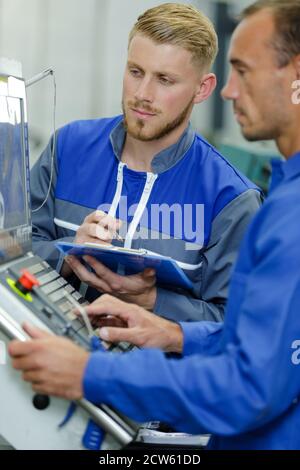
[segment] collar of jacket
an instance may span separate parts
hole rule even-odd
[[[283,160],[275,159],[272,162],[272,180],[270,188],[270,192],[274,190],[278,185],[284,181],[287,181],[291,179],[300,174],[300,151],[291,157],[287,160]]]
[[[156,154],[152,161],[152,172],[156,174],[164,172],[177,164],[183,157],[189,149],[194,141],[195,133],[192,129],[190,123],[176,143]],[[114,153],[119,161],[121,161],[121,157],[125,141],[126,133],[124,126],[123,118],[120,120],[110,134],[110,140]]]

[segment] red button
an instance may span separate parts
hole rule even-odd
[[[40,284],[36,277],[26,270],[21,270],[22,276],[18,279],[18,283],[25,288],[28,292],[31,291],[34,286],[39,286]]]

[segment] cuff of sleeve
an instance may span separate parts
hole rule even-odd
[[[197,353],[198,354],[206,354],[210,351],[213,345],[214,350],[218,345],[220,341],[216,341],[216,334],[222,333],[223,327],[223,323],[208,322],[205,321],[201,322],[179,322],[183,332],[183,356]]]
[[[94,403],[98,404],[103,402],[107,402],[110,388],[110,384],[113,379],[112,372],[112,362],[116,359],[112,354],[105,352],[93,352],[90,356],[84,372],[83,383],[84,398]]]

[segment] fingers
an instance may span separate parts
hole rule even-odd
[[[66,256],[65,260],[80,280],[97,289],[101,292],[112,292],[110,285],[106,282],[100,277],[96,274],[91,272],[75,257],[71,256]]]
[[[38,370],[41,368],[41,364],[39,362],[37,357],[31,354],[28,354],[23,356],[17,357],[12,360],[12,367],[17,370],[28,371],[34,370]]]
[[[106,314],[95,317],[94,316],[93,323],[92,321],[93,325],[94,326],[98,328],[107,327],[114,327],[125,328],[127,327],[127,323],[118,317],[110,315],[104,315]]]
[[[47,380],[47,376],[43,370],[30,370],[22,373],[22,377],[24,381],[31,383],[32,389],[35,392],[39,394],[56,396],[64,398],[71,400],[75,400],[82,397],[75,392],[74,387],[63,387],[55,381],[51,381]]]
[[[36,350],[37,345],[36,341],[24,341],[24,342],[16,340],[14,340],[9,343],[8,347],[8,351],[11,357],[15,358],[30,354]]]
[[[40,374],[36,381],[30,380],[30,376],[25,378],[25,373],[23,379],[32,383],[32,390],[38,394],[55,396],[69,400],[77,400],[82,398],[82,393],[78,393],[73,387],[64,387],[59,384],[54,383],[54,384],[48,382],[43,380],[43,378],[40,379]]]
[[[92,223],[85,223],[81,225],[76,234],[74,242],[78,244],[91,243],[95,243],[110,244],[112,237],[110,233],[106,230],[96,224]]]
[[[135,328],[124,328],[108,327],[104,327],[99,330],[99,335],[102,340],[112,343],[115,343],[125,341],[137,345],[138,337],[137,333]]]
[[[135,311],[136,307],[134,305],[123,302],[116,298],[105,294],[103,295],[93,303],[86,307],[86,311],[88,315],[92,316],[97,315],[110,315],[118,317],[127,323],[129,319],[135,317]]]
[[[156,275],[156,271],[152,268],[148,268],[146,269],[141,273],[142,277],[144,277],[146,279],[150,278],[154,278],[155,280]]]
[[[145,270],[140,274],[142,282],[144,282],[145,286],[146,287],[150,288],[156,285],[156,271],[153,269],[148,268],[148,269]]]
[[[114,292],[121,293],[124,283],[126,278],[125,277],[115,273],[108,268],[103,264],[94,258],[90,256],[84,256],[84,260],[92,267],[98,277],[100,277],[103,281],[103,278],[110,289],[105,292]]]
[[[51,334],[32,325],[28,323],[24,323],[22,326],[24,331],[32,338],[35,339],[40,339],[45,338],[51,336]]]
[[[106,226],[114,228],[118,228],[120,227],[122,223],[120,220],[116,219],[109,215],[107,213],[100,210],[96,210],[90,214],[84,219],[84,223],[95,223],[103,225],[101,226]]]
[[[53,337],[53,335],[34,326],[27,323],[22,324],[24,331],[34,340],[22,341],[17,340],[11,341],[8,347],[8,351],[11,357],[14,359],[22,361],[24,359],[26,365],[25,359],[29,357],[33,353],[39,350],[41,343],[39,340],[43,340],[50,337]],[[16,365],[20,366],[20,363],[16,361]]]
[[[144,294],[156,285],[156,278],[155,271],[151,269],[152,270],[146,270],[141,273],[132,275],[120,276],[120,280],[122,283],[122,292],[131,295],[137,295]]]
[[[114,218],[102,211],[97,210],[91,214],[86,217],[82,226],[86,226],[87,233],[89,237],[99,238],[101,240],[107,241],[111,241],[115,234],[120,228],[123,223],[119,220]]]
[[[149,268],[138,274],[124,276],[113,272],[98,260],[90,256],[84,256],[83,259],[93,269],[94,273],[91,273],[76,257],[68,256],[64,259],[72,269],[75,274],[79,277],[81,281],[85,282],[103,292],[108,293],[113,293],[117,295],[127,294],[132,295],[136,295],[145,293],[145,290],[151,288],[156,285],[156,273],[154,269]]]
[[[102,226],[102,227],[107,229],[111,234],[113,234],[118,230],[119,230],[122,225],[122,222],[118,219],[116,219],[108,215],[107,215],[100,219],[100,220],[98,223],[98,225]]]
[[[27,370],[23,368],[23,372],[22,377],[24,381],[33,383],[36,388],[41,381],[42,381],[41,376],[41,371],[39,370],[36,371],[31,369],[27,371]]]
[[[112,233],[108,230],[100,225],[91,223],[86,225],[86,230],[89,237],[98,239],[102,241],[109,242],[112,240]]]

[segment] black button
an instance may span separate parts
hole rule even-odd
[[[42,310],[42,311],[49,319],[51,318],[53,314],[53,310],[49,307],[48,306],[44,306]]]
[[[39,410],[44,410],[48,407],[50,403],[50,399],[49,396],[40,394],[35,394],[32,401],[34,407]]]

